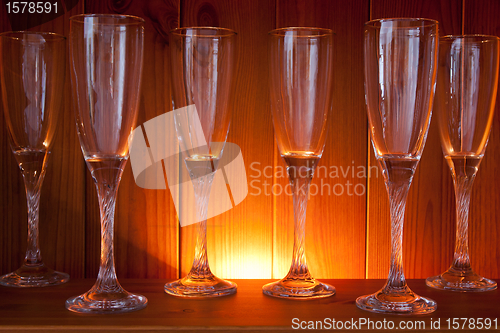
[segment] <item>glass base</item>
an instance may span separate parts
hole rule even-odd
[[[123,290],[119,292],[106,292],[96,293],[91,290],[81,295],[70,298],[66,300],[66,308],[71,311],[79,313],[105,314],[130,312],[140,310],[146,307],[148,302],[147,298],[145,296],[128,293],[127,291]]]
[[[402,295],[396,293],[394,294],[385,294],[382,290],[374,294],[362,296],[357,298],[356,303],[357,307],[364,310],[377,313],[409,315],[414,315],[427,314],[435,311],[437,307],[436,302],[431,299],[416,295],[408,289],[409,293]]]
[[[282,280],[264,285],[262,288],[264,294],[273,297],[295,299],[304,299],[302,300],[310,299],[323,298],[335,295],[335,287],[315,280],[302,280],[282,279]]]
[[[450,268],[441,275],[430,277],[426,279],[426,285],[433,288],[441,290],[448,290],[462,292],[481,292],[497,289],[497,283],[494,281],[480,276],[472,271],[463,272]]]
[[[65,273],[59,272],[46,267],[44,264],[39,265],[24,265],[14,272],[0,276],[0,285],[11,287],[42,287],[59,285],[65,283],[69,280],[69,275]]]
[[[193,279],[188,276],[184,278],[170,283],[165,284],[164,289],[165,293],[175,296],[184,297],[216,297],[230,295],[236,293],[237,289],[237,285],[233,282],[220,279],[214,276],[210,278],[200,279]]]

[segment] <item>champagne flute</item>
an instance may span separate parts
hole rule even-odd
[[[463,35],[459,36],[446,36],[440,39],[440,46],[435,111],[438,118],[443,152],[452,174],[455,191],[457,224],[455,250],[453,262],[450,268],[440,275],[427,278],[426,284],[432,288],[458,291],[484,291],[496,289],[498,283],[480,276],[472,270],[468,251],[468,221],[470,197],[474,180],[487,145],[492,123],[497,92],[499,65],[499,38],[495,36],[473,35]]]
[[[288,273],[282,280],[264,285],[262,293],[274,297],[298,299],[311,299],[331,296],[335,294],[335,288],[314,279],[308,269],[305,253],[305,232],[306,212],[309,187],[316,167],[323,153],[327,129],[327,117],[332,105],[333,79],[332,75],[333,67],[332,31],[328,29],[312,28],[282,28],[269,32],[269,58],[271,101],[274,131],[280,153],[286,164],[289,178],[293,193],[294,219],[294,243],[291,267]]]
[[[374,312],[400,314],[423,314],[433,312],[437,307],[435,301],[414,294],[407,285],[403,271],[402,248],[405,206],[408,192],[424,147],[431,117],[431,111],[435,87],[437,54],[438,50],[438,23],[431,19],[388,19],[374,20],[366,23],[364,37],[365,87],[365,95],[371,132],[371,138],[375,155],[382,171],[390,202],[391,224],[391,255],[389,276],[384,287],[376,293],[360,297],[356,301],[357,306],[362,309]]]
[[[27,248],[24,263],[18,270],[0,277],[0,285],[16,287],[41,287],[61,284],[67,282],[69,278],[68,274],[54,271],[43,264],[39,244],[39,207],[41,186],[43,182],[48,158],[57,120],[57,114],[61,104],[63,94],[66,64],[66,40],[64,36],[52,33],[21,31],[23,32],[8,32],[0,34],[0,72],[4,113],[8,129],[11,147],[17,161],[23,177],[26,191],[28,211],[28,235]]]
[[[120,180],[129,155],[129,137],[136,123],[143,61],[143,48],[144,20],[138,17],[119,15],[78,15],[70,18],[70,55],[72,66],[71,74],[76,124],[83,154],[96,186],[99,200],[101,220],[101,259],[97,281],[89,291],[81,295],[70,298],[66,301],[66,308],[71,311],[85,313],[116,313],[134,311],[144,308],[147,304],[147,299],[143,296],[129,293],[122,288],[117,279],[114,264],[114,249],[113,245],[115,201]]]
[[[222,157],[230,123],[230,115],[228,104],[236,46],[236,32],[223,28],[188,27],[175,29],[170,32],[171,66],[171,75],[175,108],[174,117],[177,135],[183,152],[183,158],[194,188],[197,221],[197,236],[194,260],[190,271],[187,276],[179,280],[165,284],[164,289],[166,293],[176,296],[187,297],[213,297],[234,294],[238,288],[235,283],[217,278],[210,270],[207,253],[207,217],[209,197],[212,183]],[[201,128],[195,125],[201,123]]]

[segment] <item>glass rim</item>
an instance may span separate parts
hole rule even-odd
[[[104,18],[125,19],[131,20],[128,22],[119,22],[113,23],[99,22],[99,24],[106,25],[123,25],[127,26],[140,25],[145,23],[144,19],[140,17],[131,15],[113,14],[80,14],[69,17],[70,22],[81,23],[85,23],[84,19],[88,17]]]
[[[68,38],[67,37],[61,34],[50,32],[45,32],[27,31],[23,31],[19,30],[21,31],[8,31],[0,33],[0,38],[8,38],[14,40],[21,40],[23,39],[13,35],[35,35],[48,36],[53,37],[48,40],[45,41],[52,41],[65,40]]]
[[[314,35],[299,35],[295,37],[316,37],[333,36],[333,33],[334,34],[332,29],[316,27],[282,27],[284,28],[280,28],[274,29],[268,32],[268,35],[273,36],[283,36],[285,35],[280,33],[282,32],[301,31],[312,31],[321,32],[320,34]]]
[[[441,42],[449,42],[457,40],[460,40],[474,42],[485,42],[500,41],[499,37],[494,35],[478,34],[464,34],[462,35],[446,35],[439,38],[440,43]]]
[[[377,23],[388,22],[401,22],[405,21],[412,22],[423,22],[424,24],[420,26],[404,26],[394,27],[394,29],[405,29],[418,28],[434,26],[438,26],[439,24],[440,23],[436,20],[427,18],[382,18],[378,19],[375,19],[365,22],[364,26],[366,27],[375,28],[379,28],[381,27],[376,25]]]
[[[169,34],[180,36],[185,36],[205,38],[224,37],[228,37],[237,35],[237,32],[231,29],[222,27],[202,26],[192,26],[190,27],[181,27],[175,28],[169,31]],[[205,35],[199,34],[199,33],[187,35],[185,33],[181,33],[189,30],[196,30],[215,31],[219,31],[224,32],[223,34]]]

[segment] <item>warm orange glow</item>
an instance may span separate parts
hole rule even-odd
[[[252,254],[249,254],[245,257],[243,266],[239,273],[230,278],[239,279],[259,279],[272,278],[267,272],[271,271],[266,267],[262,267],[263,263],[262,258],[265,257],[265,253],[263,251],[259,251],[256,249],[257,251],[252,251]]]

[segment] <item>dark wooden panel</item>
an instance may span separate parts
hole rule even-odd
[[[10,22],[5,5],[2,4],[1,8],[0,9],[0,18],[1,16],[0,24],[0,28],[2,32],[8,31],[12,31],[13,29],[11,26]]]
[[[85,219],[84,172],[84,164],[81,156],[72,109],[71,93],[68,65],[66,77],[64,94],[52,147],[45,179],[42,187],[40,207],[40,246],[43,259],[49,267],[69,273],[72,279],[84,277],[84,223]],[[0,118],[0,152],[1,156],[0,171],[0,198],[2,214],[0,220],[1,245],[0,250],[0,273],[3,274],[16,269],[21,265],[26,249],[27,227],[27,212],[24,185],[22,177],[9,145],[7,132],[3,114]],[[65,14],[39,25],[35,24],[42,17],[31,14],[24,16],[25,26],[34,31],[49,31],[69,36],[69,16],[83,12],[83,0],[66,12],[58,0],[58,10]],[[1,27],[3,32],[11,29],[5,12],[7,8],[2,3],[0,7]]]
[[[425,278],[443,271],[451,264],[454,236],[454,219],[453,188],[448,168],[443,158],[436,119],[432,119],[425,148],[410,190],[406,208],[403,251],[405,275],[410,278]],[[385,278],[389,270],[390,248],[390,219],[388,199],[382,176],[375,178],[371,178],[369,183],[367,233],[367,278]],[[457,34],[461,32],[462,4],[460,0],[423,1],[405,2],[390,0],[371,0],[371,18],[408,17],[421,17],[434,19],[440,21],[439,34]],[[373,166],[377,165],[372,149],[369,149],[369,164]]]
[[[500,193],[497,188],[500,183],[500,174],[497,169],[500,164],[500,98],[497,94],[494,120],[487,149],[477,175],[473,189],[471,201],[469,246],[472,266],[478,273],[490,278],[500,278],[500,222]],[[500,36],[500,2],[495,0],[485,1],[479,1],[465,0],[464,5],[464,34],[486,34]]]
[[[247,179],[241,178],[238,183],[249,182],[249,193],[245,200],[234,208],[208,221],[208,254],[211,268],[216,275],[227,278],[244,278],[271,277],[272,261],[272,231],[273,197],[257,193],[262,189],[264,182],[271,184],[272,180],[252,168],[262,171],[264,167],[273,165],[273,138],[269,99],[268,78],[266,57],[267,53],[266,42],[267,32],[275,27],[275,2],[270,0],[216,1],[188,0],[181,3],[181,26],[217,26],[234,29],[238,34],[238,49],[234,77],[234,94],[230,104],[232,119],[227,141],[237,144],[241,149],[246,168]],[[181,267],[183,276],[190,269],[194,252],[195,236],[195,226],[188,226],[181,229]]]
[[[439,21],[439,34],[442,36],[450,34],[460,34],[462,30],[462,1],[458,0],[442,0],[434,1],[430,0],[416,1],[404,1],[382,0],[371,0],[371,19],[385,18],[408,17],[427,18]]]
[[[115,231],[116,267],[118,277],[151,278],[175,278],[178,274],[178,222],[174,204],[169,190],[145,190],[136,185],[129,162],[125,169],[118,192],[115,219]],[[118,13],[138,16],[146,19],[144,46],[145,47],[142,86],[137,126],[172,109],[169,74],[168,70],[169,62],[168,31],[178,26],[179,0],[160,0],[142,1],[138,0],[116,1],[110,0],[102,1],[86,0],[85,13]],[[89,172],[87,172],[86,195],[87,199],[86,258],[86,275],[91,278],[97,275],[99,264],[100,238],[99,210],[96,190]]]
[[[364,106],[362,41],[363,23],[369,19],[369,2],[364,0],[350,1],[323,0],[314,2],[314,7],[307,1],[281,1],[277,1],[277,27],[298,26],[313,26],[332,29],[334,33],[334,74],[333,109],[329,116],[329,130],[323,155],[315,174],[311,187],[306,226],[306,251],[309,266],[313,275],[318,278],[363,278],[365,274],[366,177],[357,172],[365,169],[367,162],[367,118]],[[293,246],[293,212],[291,196],[282,194],[275,197],[276,202],[273,268],[273,278],[282,278],[287,272],[290,266]],[[288,179],[284,176],[274,178],[278,188],[286,186]],[[279,153],[275,147],[276,168],[285,168]]]

